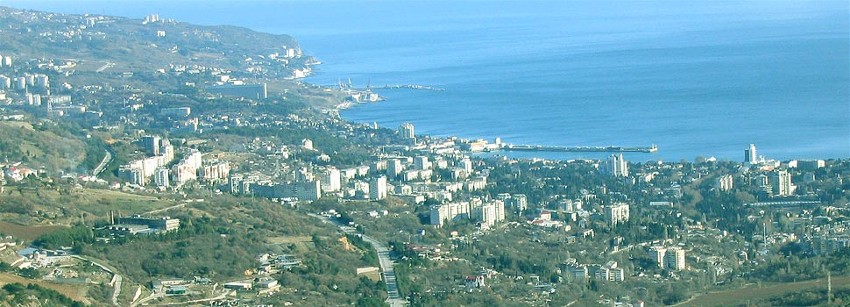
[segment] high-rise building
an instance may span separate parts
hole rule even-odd
[[[625,273],[623,268],[618,268],[616,261],[610,261],[604,265],[599,266],[599,265],[594,266],[593,271],[594,278],[598,280],[607,281],[613,281],[620,282],[624,281]]]
[[[11,82],[11,78],[8,77],[4,75],[0,75],[0,89],[10,89],[12,84]]]
[[[138,167],[134,167],[125,165],[118,169],[118,178],[123,180],[130,184],[141,185],[145,185],[145,178],[142,169]]]
[[[166,168],[158,168],[155,172],[154,181],[157,187],[169,187],[169,170]]]
[[[321,178],[322,188],[323,191],[331,192],[335,192],[341,190],[341,175],[339,170],[335,168],[327,168],[323,173]]]
[[[629,220],[629,205],[624,203],[617,203],[619,204],[609,205],[604,207],[604,211],[606,222],[610,225],[608,226],[614,227],[618,224],[624,223]]]
[[[398,159],[388,160],[386,174],[391,178],[396,178],[400,174],[401,174],[404,169],[401,160]]]
[[[412,123],[403,123],[399,128],[399,132],[402,137],[406,139],[415,139],[415,129]]]
[[[202,154],[197,151],[193,151],[186,156],[177,164],[172,167],[173,182],[179,187],[188,181],[197,179],[197,174],[198,170],[203,164]]]
[[[199,177],[209,181],[216,181],[225,179],[229,177],[230,169],[230,164],[226,162],[214,161],[204,162],[204,164],[199,170]]]
[[[616,154],[610,156],[603,166],[603,172],[604,172],[614,177],[629,177],[628,162],[624,158],[622,154]]]
[[[472,208],[472,217],[481,223],[482,228],[489,228],[496,224],[498,218],[495,204],[490,203]]]
[[[142,146],[146,153],[150,155],[159,155],[161,146],[161,138],[158,136],[143,136],[142,139]]]
[[[527,196],[524,194],[514,194],[511,198],[511,207],[513,207],[515,211],[515,212],[520,213],[520,214],[526,210],[528,205]]]
[[[683,270],[686,268],[685,257],[685,250],[678,247],[674,247],[666,250],[664,254],[664,268],[677,271]]]
[[[465,157],[459,162],[459,167],[463,169],[467,174],[467,175],[471,175],[471,174],[473,170],[473,165],[470,158],[469,157]]]
[[[505,213],[505,203],[499,200],[495,200],[491,203],[495,206],[495,220],[496,222],[504,220],[506,216]]]
[[[431,208],[431,224],[440,227],[447,221],[454,220],[458,218],[470,218],[470,206],[469,202],[457,202],[455,203],[451,203],[435,206]]]
[[[744,162],[753,164],[758,163],[758,159],[756,147],[754,144],[750,144],[748,148],[744,150]]]
[[[442,205],[438,206],[431,207],[430,214],[430,224],[438,227],[442,227],[446,221],[450,220],[449,215],[449,210],[448,206]]]
[[[49,77],[46,75],[40,74],[35,76],[36,79],[34,83],[34,86],[41,88],[48,88],[49,86]]]
[[[722,191],[729,191],[733,189],[734,187],[734,180],[732,175],[723,175],[722,176],[718,178],[718,182],[717,185],[719,190]]]
[[[414,165],[415,169],[420,170],[427,170],[431,168],[431,164],[427,156],[416,156],[414,159]]]
[[[27,79],[24,77],[15,77],[14,80],[15,88],[20,91],[23,91],[27,89]]]
[[[685,270],[686,267],[685,258],[685,250],[679,247],[673,247],[667,248],[660,246],[651,246],[649,252],[650,258],[657,264],[659,268],[675,271]]]
[[[789,196],[793,194],[796,188],[791,181],[791,177],[790,173],[784,170],[780,170],[774,172],[770,174],[769,179],[770,185],[772,188],[774,196]]]
[[[383,176],[379,176],[381,177],[371,178],[369,185],[369,194],[371,200],[377,200],[386,199],[388,190],[387,185],[387,177]]]
[[[656,263],[658,267],[662,269],[665,268],[665,256],[667,249],[663,247],[657,246],[652,246],[649,251],[649,255],[652,260],[652,261]]]

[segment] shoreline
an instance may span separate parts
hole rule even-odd
[[[693,162],[703,159],[707,161],[728,162],[741,162],[737,160],[708,154],[697,155],[689,158],[668,158],[657,156],[662,149],[649,151],[633,150],[610,151],[598,150],[577,151],[563,150],[520,150],[514,151],[500,148],[495,150],[475,151],[462,151],[466,154],[478,157],[488,156],[493,157],[506,157],[511,159],[526,160],[566,161],[573,160],[603,160],[611,155],[620,153],[629,155],[628,160],[634,163],[642,163],[666,161],[670,162],[683,160]],[[339,119],[353,125],[372,125],[372,123],[356,121],[342,116],[341,111],[349,110],[371,102],[356,102],[343,100],[338,102],[330,109],[336,112]],[[468,141],[485,140],[485,138],[479,136],[471,137],[463,137],[456,134],[444,135],[421,134],[422,137],[443,140],[455,139]],[[615,145],[601,146],[551,146],[535,144],[529,145],[525,144],[521,145],[511,144],[511,145],[535,148],[556,147],[571,148],[638,147],[642,146],[619,146]],[[848,157],[817,157],[815,158],[783,158],[774,160],[781,162],[799,160],[842,160]],[[332,87],[305,82],[314,86],[324,87],[336,91],[340,90]],[[391,127],[379,126],[386,129],[395,130]],[[371,103],[385,102],[385,100]]]
[[[655,144],[646,147],[645,149],[639,146],[635,147],[623,146],[554,146],[531,145],[503,144],[497,148],[492,148],[484,150],[464,150],[463,153],[472,156],[480,157],[491,154],[493,158],[503,156],[523,160],[532,160],[536,159],[565,161],[566,160],[604,160],[604,158],[598,159],[584,158],[578,157],[571,159],[561,158],[553,159],[545,157],[548,154],[603,154],[607,156],[618,153],[639,154],[645,154],[654,155],[658,150]],[[334,104],[333,108],[325,109],[325,111],[334,111],[339,119],[353,125],[365,125],[369,127],[370,123],[356,121],[344,118],[340,113],[340,111],[348,110],[370,102],[355,102],[344,99]],[[457,139],[466,141],[485,140],[481,137],[468,138],[455,135],[440,136],[434,135],[421,135],[427,138],[441,140]],[[307,82],[303,83],[315,86],[329,89],[333,91],[345,92],[330,86],[314,84]],[[545,155],[535,155],[531,157],[522,157],[521,153],[541,153]],[[388,88],[393,89],[403,89],[414,90],[416,89],[403,86]],[[512,150],[511,147],[525,148],[526,147],[534,150]],[[604,148],[621,148],[624,150],[598,150]],[[660,159],[639,159],[646,162],[662,160]],[[395,130],[388,127],[380,127],[386,129]],[[384,102],[385,100],[373,102],[374,103]],[[511,155],[511,153],[517,153],[521,155]],[[576,149],[589,149],[587,150],[574,150]],[[442,91],[444,89],[434,89]]]

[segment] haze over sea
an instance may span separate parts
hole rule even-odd
[[[419,84],[446,89],[438,91],[400,89],[379,91],[388,101],[356,107],[341,113],[347,119],[394,128],[404,121],[414,123],[418,134],[492,139],[499,136],[507,143],[576,146],[620,145],[637,146],[659,145],[657,154],[626,154],[631,160],[676,160],[707,156],[739,161],[747,144],[756,143],[760,153],[775,159],[850,158],[850,5],[846,0],[772,1],[428,1],[37,1],[1,0],[0,5],[59,12],[107,14],[139,18],[151,13],[197,24],[232,24],[267,32],[293,34],[307,54],[313,55],[323,62],[306,82],[334,86],[338,80],[352,80],[355,86],[395,84]],[[550,158],[601,157],[597,154],[533,154]]]

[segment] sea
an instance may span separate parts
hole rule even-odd
[[[389,85],[423,85],[441,90],[375,89],[385,101],[359,105],[340,113],[345,119],[394,129],[406,121],[415,125],[417,135],[451,136],[493,140],[498,137],[505,143],[562,146],[659,146],[656,154],[627,153],[627,159],[637,161],[679,161],[705,157],[741,161],[745,147],[755,143],[761,156],[777,160],[850,158],[850,2],[843,0],[762,0],[520,1],[516,0],[418,1],[367,0],[363,1],[286,0],[280,1],[49,1],[0,0],[0,5],[57,12],[105,14],[139,18],[149,14],[204,25],[226,24],[295,36],[304,51],[323,62],[305,82],[335,87],[340,81],[362,88]],[[597,153],[508,153],[513,156],[564,159],[604,157]]]

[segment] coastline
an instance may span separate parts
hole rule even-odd
[[[556,146],[505,144],[493,144],[483,150],[465,150],[464,153],[476,157],[507,157],[524,160],[603,160],[612,154],[622,153],[635,154],[650,154],[647,159],[639,159],[647,161],[659,161],[651,155],[659,151],[655,144],[643,147],[639,146],[634,147],[613,145],[605,146]],[[341,120],[353,125],[371,125],[367,123],[344,118],[340,112],[358,107],[365,104],[386,102],[384,99],[372,102],[363,102],[351,101],[348,97],[336,102],[332,108],[322,110],[336,112],[336,116]],[[428,135],[421,135],[429,139],[440,140],[448,140],[455,139],[467,142],[486,141],[481,137],[462,137],[455,134],[446,136]],[[444,91],[444,89],[420,85],[406,85],[404,86],[385,86],[384,89],[404,89],[413,90],[420,89]],[[350,92],[330,86],[303,82],[311,85],[348,95]],[[551,158],[553,154],[569,154],[581,153],[585,154],[574,157]],[[589,158],[586,154],[595,156],[604,155],[606,156]],[[393,130],[391,127],[380,127]]]
[[[505,157],[513,159],[530,160],[567,161],[574,160],[605,160],[613,154],[623,153],[629,161],[636,163],[658,162],[665,161],[716,161],[741,162],[733,158],[724,157],[709,153],[694,156],[687,158],[670,158],[663,155],[664,146],[658,146],[657,150],[648,151],[640,150],[626,150],[616,151],[590,150],[582,152],[573,152],[561,150],[531,150],[515,151],[507,150],[463,151],[472,156],[498,158]],[[342,115],[342,111],[350,110],[373,103],[348,101],[343,99],[335,104],[331,110],[337,113],[339,119],[354,125],[372,125],[372,123],[358,121]],[[422,134],[420,135],[431,139],[446,140],[455,139],[467,142],[487,139],[481,136],[461,136],[454,131],[444,135]],[[808,160],[816,159],[831,160],[843,159],[848,157],[826,156],[809,156],[805,157],[784,157],[775,159],[779,161]],[[529,147],[571,147],[569,146],[550,146],[531,143],[519,145]],[[606,145],[608,146],[571,146],[575,148],[590,147],[642,147],[636,146]],[[321,85],[305,82],[312,85],[339,91],[331,86]],[[394,127],[381,126],[381,128],[394,130]],[[386,101],[373,102],[375,103],[386,102]]]

